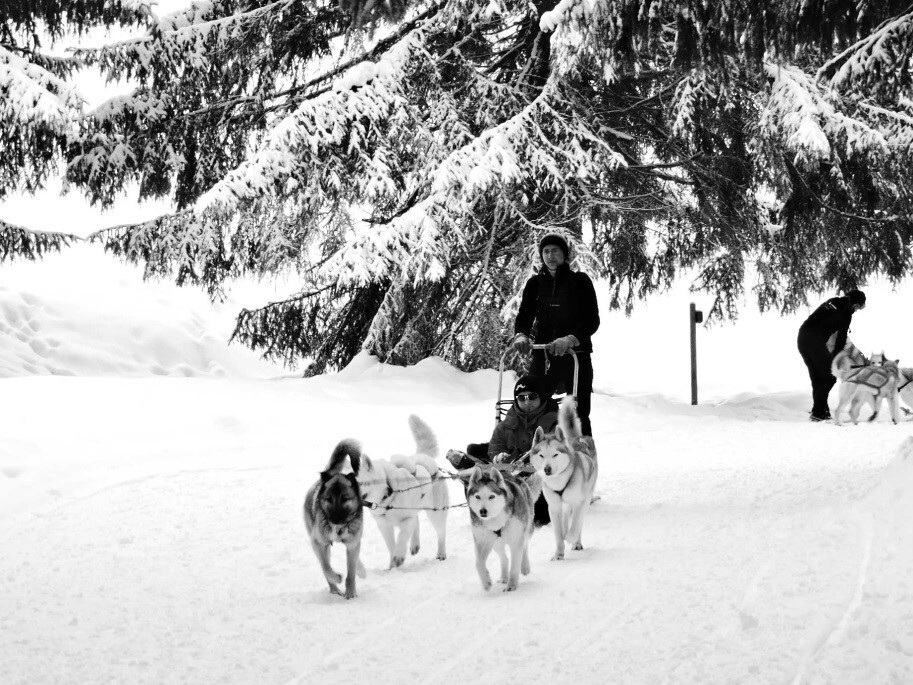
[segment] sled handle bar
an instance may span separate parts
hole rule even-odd
[[[499,424],[500,418],[499,406],[502,396],[504,367],[506,358],[513,346],[511,345],[502,353],[499,366],[498,387],[497,399],[495,405],[495,424]],[[574,361],[573,390],[574,397],[577,393],[579,368],[579,364],[576,351],[570,349],[567,353],[572,354]],[[545,351],[548,346],[547,344],[532,344],[531,349],[533,352],[538,350]],[[546,353],[546,363],[548,366],[548,357]]]

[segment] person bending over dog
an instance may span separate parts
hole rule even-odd
[[[456,469],[463,470],[484,463],[511,463],[527,455],[532,445],[532,440],[537,428],[552,432],[557,424],[557,404],[551,398],[552,393],[549,379],[539,376],[527,375],[520,378],[514,386],[514,401],[504,417],[496,426],[488,443],[470,443],[466,453],[451,449],[446,456]],[[535,503],[535,524],[544,525],[549,522],[548,506],[540,494]],[[532,471],[531,467],[528,473],[520,475],[529,475]]]
[[[824,421],[831,418],[828,403],[829,392],[837,381],[831,371],[832,360],[845,347],[848,333],[854,312],[863,309],[866,303],[866,296],[862,291],[853,289],[843,296],[831,298],[818,307],[800,326],[797,342],[798,349],[807,367],[812,386],[813,406],[810,415],[810,421]],[[836,334],[833,350],[829,348],[828,340]]]
[[[545,353],[533,355],[530,373],[537,375],[547,375],[556,387],[562,383],[567,394],[574,394],[574,358],[569,352],[574,350],[579,367],[576,392],[577,410],[582,425],[583,435],[591,437],[590,409],[593,384],[592,347],[591,337],[597,330],[600,323],[596,293],[591,279],[583,272],[571,271],[569,265],[570,251],[566,239],[556,234],[547,234],[539,243],[539,255],[543,264],[538,274],[530,278],[525,285],[515,323],[514,347],[523,355],[530,352],[530,338],[535,323],[537,342],[548,344]],[[546,360],[549,364],[546,373]]]

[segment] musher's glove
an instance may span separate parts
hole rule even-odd
[[[556,339],[547,346],[548,353],[554,356],[562,356],[565,354],[577,344],[576,338],[572,336],[565,336]]]
[[[531,351],[531,347],[529,339],[525,334],[520,333],[514,338],[513,344],[518,353],[525,355]]]
[[[505,451],[494,456],[492,462],[498,464],[503,463],[507,463],[511,462],[511,455]]]

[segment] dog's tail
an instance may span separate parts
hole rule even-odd
[[[408,421],[416,443],[416,452],[427,455],[433,459],[437,458],[439,451],[439,447],[438,442],[432,430],[422,419],[415,415],[410,415]]]
[[[344,439],[338,443],[333,452],[327,465],[326,472],[334,474],[342,472],[346,457],[348,457],[351,465],[352,472],[357,476],[359,472],[361,457],[361,445],[357,440],[351,439]]]
[[[558,424],[565,438],[569,443],[582,436],[582,426],[576,408],[576,398],[572,395],[567,395],[562,401],[559,409],[558,420]]]

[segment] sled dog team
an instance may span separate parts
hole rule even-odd
[[[407,548],[413,556],[420,550],[419,511],[424,511],[438,535],[437,559],[446,560],[446,522],[449,504],[446,476],[435,463],[440,449],[432,430],[414,414],[408,421],[417,447],[412,455],[394,455],[387,459],[372,459],[362,453],[358,441],[345,438],[335,447],[326,469],[305,495],[304,522],[314,551],[331,592],[350,598],[356,597],[356,576],[365,577],[365,571],[359,557],[364,524],[363,509],[369,507],[390,553],[390,569],[404,564]],[[483,588],[488,591],[493,584],[486,563],[493,549],[500,558],[500,582],[505,584],[505,591],[517,590],[520,575],[530,573],[528,547],[533,531],[533,506],[541,491],[547,502],[557,545],[552,560],[564,559],[566,541],[575,550],[583,549],[581,541],[583,524],[596,484],[598,468],[593,438],[583,435],[573,396],[568,396],[560,406],[558,423],[553,433],[537,428],[529,458],[536,472],[524,480],[488,464],[459,472],[465,491],[475,545],[476,567]],[[345,593],[338,587],[343,577],[331,567],[329,549],[335,541],[346,546]]]
[[[834,421],[836,425],[842,425],[841,415],[844,410],[848,410],[850,418],[855,425],[858,421],[859,413],[862,407],[867,404],[872,408],[873,413],[868,420],[872,421],[876,419],[883,401],[887,400],[893,423],[898,424],[899,404],[900,399],[913,408],[913,368],[899,366],[899,360],[887,359],[884,353],[874,354],[868,359],[852,342],[848,341],[844,349],[834,356],[831,366],[831,373],[841,382],[839,392],[838,404],[834,413]]]

